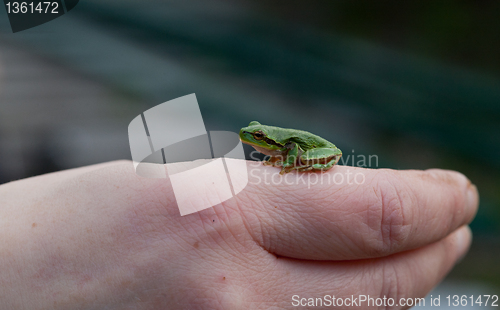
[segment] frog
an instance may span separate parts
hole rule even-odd
[[[342,155],[342,151],[332,143],[325,139],[306,131],[263,125],[257,121],[251,121],[247,127],[240,128],[239,137],[242,142],[249,145],[259,152],[269,156],[267,160],[263,161],[263,165],[269,165],[281,168],[280,175],[296,170],[302,172],[314,170],[325,171],[330,169],[338,162]]]

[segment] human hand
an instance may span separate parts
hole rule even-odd
[[[135,175],[131,162],[113,162],[16,181],[0,186],[0,235],[3,241],[0,247],[0,309],[295,309],[293,296],[320,298],[328,294],[339,298],[363,295],[391,298],[422,297],[434,287],[466,252],[471,242],[471,233],[467,226],[477,212],[478,196],[475,187],[460,173],[442,170],[412,171],[376,170],[337,166],[326,173],[363,173],[364,184],[258,184],[265,174],[278,174],[278,169],[263,166],[253,167],[248,186],[234,198],[212,208],[180,217],[169,179],[146,179]]]

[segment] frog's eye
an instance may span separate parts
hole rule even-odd
[[[260,140],[263,139],[264,135],[262,131],[258,131],[254,133],[253,134],[253,135],[256,140]]]

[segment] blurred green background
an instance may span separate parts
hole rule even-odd
[[[500,288],[500,58],[500,1],[282,1],[246,0],[226,1],[204,0],[162,1],[114,0],[83,0],[71,12],[49,23],[15,34],[11,33],[5,11],[0,9],[0,177],[0,183],[47,172],[122,158],[130,159],[126,126],[133,118],[150,107],[186,94],[196,93],[207,129],[237,131],[252,120],[273,125],[307,130],[331,140],[347,154],[378,155],[378,168],[409,169],[443,168],[461,171],[476,184],[481,194],[481,207],[473,224],[474,242],[470,252],[446,280],[458,283],[477,283]]]

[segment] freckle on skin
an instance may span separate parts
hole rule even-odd
[[[33,229],[34,228],[37,226],[37,223],[34,223],[31,225]]]
[[[195,242],[193,246],[196,248],[199,248],[199,242],[197,242],[199,241]]]

